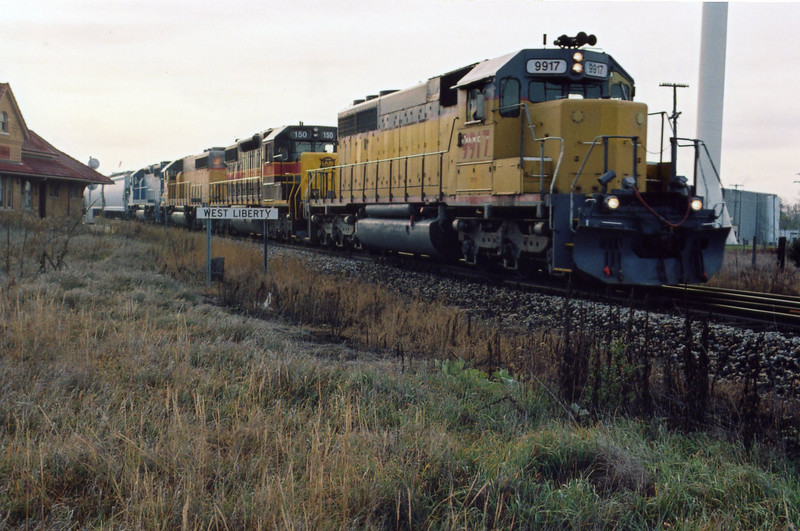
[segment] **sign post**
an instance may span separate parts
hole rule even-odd
[[[211,281],[211,244],[212,224],[212,220],[206,218],[205,225],[206,223],[206,285],[210,285]]]
[[[264,221],[264,225],[262,234],[264,235],[264,268],[261,272],[266,274],[267,270],[267,220],[265,219]]]
[[[207,243],[206,248],[207,252],[206,261],[206,285],[210,284],[211,280],[211,225],[213,220],[217,219],[221,220],[225,219],[230,220],[249,220],[253,221],[262,220],[263,224],[263,235],[264,241],[263,254],[263,268],[266,273],[267,261],[267,220],[278,220],[278,210],[274,208],[225,207],[201,207],[197,209],[196,218],[206,220]]]

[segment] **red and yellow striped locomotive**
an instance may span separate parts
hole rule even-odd
[[[272,237],[285,239],[290,238],[307,226],[302,208],[310,193],[307,181],[310,170],[335,165],[335,153],[336,131],[335,127],[307,126],[302,124],[265,130],[226,148],[212,148],[201,154],[185,157],[172,162],[163,169],[164,181],[163,207],[169,220],[176,224],[189,226],[196,225],[195,210],[202,206],[244,206],[277,208],[280,212],[279,220],[270,224],[269,230]],[[231,228],[241,231],[262,231],[261,225],[251,227],[249,221],[243,220]]]

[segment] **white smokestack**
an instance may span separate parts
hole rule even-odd
[[[705,142],[711,159],[717,170],[721,175],[721,148],[726,52],[727,18],[728,4],[724,2],[704,2],[703,7],[699,76],[697,137]],[[723,202],[722,187],[706,156],[701,152],[700,169],[697,182],[698,194],[705,196],[705,204],[710,207]],[[730,226],[731,222],[727,207],[724,207],[721,220],[724,226]],[[728,243],[736,243],[737,236],[731,231]]]

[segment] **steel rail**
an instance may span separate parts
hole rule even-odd
[[[721,315],[742,318],[758,323],[800,329],[800,297],[796,296],[775,294],[696,285],[680,285],[676,286],[662,286],[652,289],[652,293],[667,297],[674,301],[699,309],[717,312]]]

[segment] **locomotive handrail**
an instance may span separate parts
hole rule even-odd
[[[572,221],[574,219],[573,215],[573,198],[575,186],[582,173],[583,170],[590,157],[594,147],[598,144],[598,140],[602,139],[604,150],[603,172],[608,171],[608,140],[613,139],[630,139],[633,143],[633,175],[634,181],[637,177],[637,148],[639,144],[638,136],[612,135],[597,135],[589,145],[589,149],[570,186],[570,192],[569,225],[572,232],[576,231]]]
[[[309,177],[306,189],[306,196],[310,198],[310,193],[312,186],[315,182],[317,175],[331,173],[335,170],[343,170],[348,168],[352,169],[363,166],[365,170],[370,165],[378,166],[384,163],[391,163],[401,161],[407,161],[411,159],[417,159],[432,156],[442,156],[450,151],[449,150],[421,153],[376,160],[353,163],[322,168],[316,168],[307,170]],[[424,175],[421,177],[424,179]],[[362,192],[364,191],[362,186]]]
[[[449,153],[452,146],[453,135],[458,117],[454,117],[451,124],[451,132],[449,136],[448,146],[446,150],[435,151],[375,160],[354,163],[307,170],[308,177],[306,189],[306,197],[310,197],[310,192],[318,174],[323,174],[332,173],[336,170],[343,170],[347,168],[351,169],[351,187],[350,191],[352,196],[354,189],[352,185],[352,170],[358,167],[364,167],[364,182],[361,189],[363,198],[366,191],[366,169],[368,165],[374,164],[377,170],[380,164],[385,163],[392,163],[398,161],[407,161],[411,159],[423,158],[423,167],[420,184],[421,191],[421,195],[424,195],[424,180],[425,176],[424,169],[424,157],[435,156],[439,155],[439,193],[441,197],[442,173],[442,162],[444,154]],[[339,199],[341,199],[341,183],[340,181],[339,192]],[[407,189],[407,172],[405,178],[405,186]],[[377,178],[376,180],[376,194],[377,192]],[[343,175],[343,171],[340,171],[340,175]]]
[[[692,143],[690,144],[678,145],[678,147],[686,147],[693,146],[695,149],[695,159],[694,170],[695,188],[697,183],[697,167],[699,160],[699,148],[701,145],[710,164],[718,183],[722,186],[720,175],[708,150],[706,143],[701,139],[681,138],[677,138],[676,141],[687,141]],[[706,196],[708,191],[706,186]]]
[[[417,158],[448,153],[449,150],[443,150],[445,151],[428,152],[382,159],[347,164],[343,165],[331,166],[323,168],[315,168],[307,170],[308,173],[321,173],[330,170],[341,169],[366,165],[397,161],[413,158]]]
[[[544,143],[549,140],[556,140],[560,142],[560,151],[558,160],[551,180],[549,193],[552,195],[554,192],[555,185],[563,158],[565,150],[565,140],[561,137],[545,137],[541,138],[533,138],[533,142],[539,142],[541,145],[542,154],[544,150]],[[540,194],[542,190],[544,182],[544,172],[543,165],[540,164],[541,168],[540,181]]]
[[[558,160],[551,179],[550,194],[554,193],[554,188],[558,175],[563,158],[565,149],[565,140],[561,137],[547,137],[537,138],[528,106],[521,102],[520,106],[524,108],[527,121],[532,137],[532,141],[540,143],[542,152],[544,151],[544,143],[549,140],[556,140],[560,141],[560,151]],[[544,179],[544,164],[540,162],[540,195],[543,191]],[[521,156],[521,160],[524,156],[524,142],[520,142]],[[552,225],[552,218],[551,221],[551,227]],[[542,160],[544,158],[542,154]]]
[[[300,219],[298,214],[296,202],[301,188],[298,182],[298,186],[292,186],[289,195],[288,201],[289,205],[289,215],[290,219]]]
[[[168,195],[168,204],[173,206],[178,205],[194,205],[207,200],[207,191],[203,184],[199,184],[191,181],[169,184],[167,189]],[[175,193],[170,194],[171,190]]]
[[[659,111],[657,112],[648,113],[648,116],[652,116],[659,115],[661,119],[660,135],[660,151],[658,152],[659,156],[659,163],[663,163],[663,154],[665,150],[664,143],[664,132],[665,118],[668,114],[664,111]],[[651,154],[655,154],[657,153],[647,150],[647,153]],[[671,129],[672,124],[668,121],[667,122]]]
[[[232,204],[251,203],[256,202],[260,204],[262,177],[261,176],[233,179],[214,183],[210,183],[212,188],[217,189],[222,188],[226,194],[218,194],[212,197],[212,201],[226,201]]]

